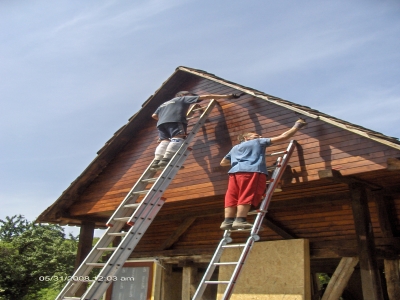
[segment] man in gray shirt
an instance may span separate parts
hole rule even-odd
[[[155,159],[151,167],[154,169],[166,166],[172,157],[182,144],[187,134],[186,132],[187,128],[187,122],[186,115],[190,106],[203,100],[212,99],[216,100],[224,98],[231,99],[236,99],[244,94],[238,94],[218,95],[214,94],[202,95],[197,95],[188,91],[180,91],[175,96],[175,98],[165,102],[157,108],[157,109],[151,117],[157,120],[157,127],[159,135],[159,144],[155,151]]]

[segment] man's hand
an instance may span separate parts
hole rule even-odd
[[[237,93],[231,94],[229,95],[231,99],[237,99],[246,94],[247,93],[241,92],[243,93]]]
[[[296,124],[292,127],[299,129],[300,129],[306,126],[307,124],[307,123],[304,119],[300,118],[294,123]]]

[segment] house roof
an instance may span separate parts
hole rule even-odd
[[[145,117],[148,117],[163,100],[168,99],[174,95],[180,83],[186,80],[191,76],[194,76],[207,79],[232,88],[258,98],[286,108],[313,119],[317,119],[328,123],[399,150],[400,150],[400,142],[398,139],[334,117],[309,107],[300,105],[262,92],[224,79],[204,71],[196,69],[180,66],[175,71],[161,86],[161,87],[142,104],[142,108],[129,119],[128,123],[123,126],[118,130],[114,134],[97,153],[96,157],[82,173],[71,184],[53,204],[40,214],[35,222],[46,222],[59,223],[60,212],[68,208],[74,201],[77,195],[82,191],[93,181],[129,140],[143,121]],[[67,222],[70,224],[77,222],[72,220]]]

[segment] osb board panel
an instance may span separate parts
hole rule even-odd
[[[219,167],[219,162],[235,143],[236,135],[244,131],[258,131],[266,137],[277,136],[292,126],[299,115],[289,110],[253,97],[246,96],[236,100],[219,100],[220,105],[215,108],[205,126],[198,134],[193,143],[193,150],[185,164],[185,169],[180,171],[164,195],[170,201],[180,201],[225,194],[228,168]],[[318,120],[307,119],[309,125],[294,137],[298,141],[299,145],[290,162],[290,168],[286,175],[285,184],[296,184],[318,180],[318,170],[329,168],[338,169],[346,176],[368,171],[380,170],[386,167],[386,157],[400,155],[399,151],[392,150],[388,147]],[[112,211],[116,208],[153,158],[157,137],[155,126],[156,122],[149,116],[142,128],[138,128],[138,133],[121,151],[81,195],[78,201],[70,207],[69,213],[74,216]],[[181,89],[190,89],[200,94],[211,93],[232,93],[233,89],[202,79],[197,79],[184,85]],[[274,152],[286,148],[287,142],[270,146],[267,152]],[[272,164],[275,159],[268,159],[268,164]]]
[[[235,286],[234,292],[230,299],[250,300],[257,299],[265,299],[269,300],[274,299],[293,299],[300,300],[310,299],[310,265],[309,244],[307,240],[300,239],[298,240],[293,240],[266,242],[256,242],[253,247],[243,268],[240,276]],[[224,252],[221,258],[221,262],[228,262],[237,261],[241,253],[240,249],[231,248],[227,248]],[[218,280],[223,281],[229,280],[234,268],[231,266],[220,267]],[[222,299],[225,288],[219,285],[217,299]]]

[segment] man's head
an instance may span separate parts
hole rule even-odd
[[[248,132],[243,134],[242,134],[238,136],[238,141],[241,142],[247,141],[259,138],[263,137],[262,136],[256,133],[252,132]]]
[[[176,93],[175,97],[191,96],[198,96],[198,95],[193,93],[189,91],[178,91],[180,92]]]

